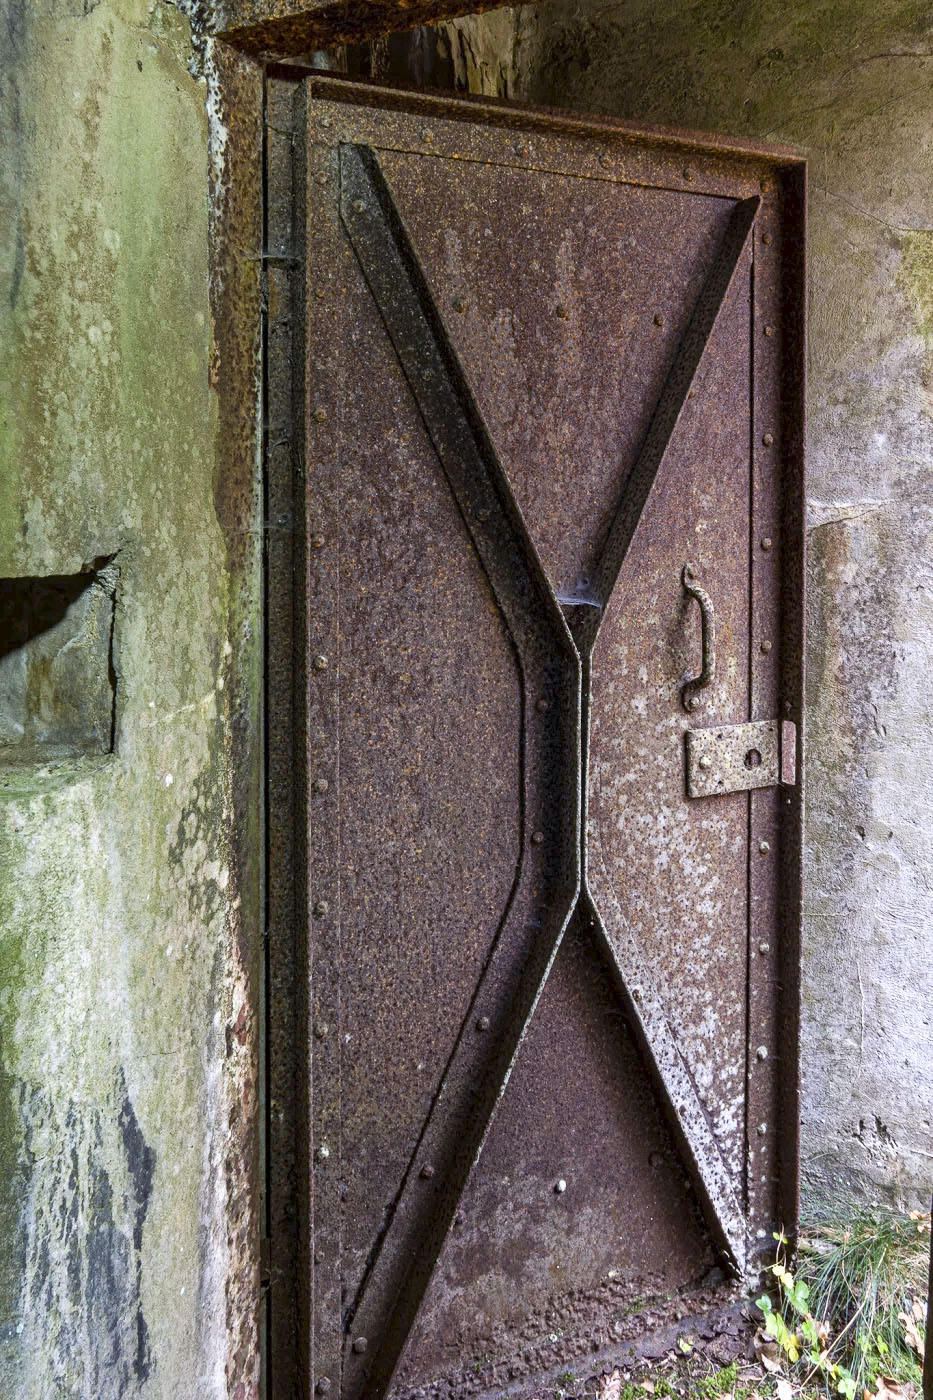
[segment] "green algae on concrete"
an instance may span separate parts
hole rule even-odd
[[[0,578],[71,574],[118,555],[113,657],[118,697],[113,754],[0,768],[0,1393],[22,1400],[225,1395],[227,1227],[224,1158],[228,1116],[223,1079],[231,936],[239,899],[232,864],[230,567],[215,511],[217,408],[209,380],[208,131],[205,85],[189,72],[192,53],[187,22],[164,0],[26,4],[2,0],[5,46],[0,84],[0,243]]]
[[[923,336],[927,352],[927,367],[928,387],[933,387],[930,378],[933,347],[933,230],[907,231],[903,236],[903,253],[898,279],[899,285],[913,313],[918,332]]]

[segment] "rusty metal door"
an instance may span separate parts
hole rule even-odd
[[[542,1377],[589,1367],[687,1319],[724,1311],[795,1213],[802,642],[803,165],[791,153],[508,107],[445,100],[316,77],[306,79],[305,254],[304,749],[296,765],[307,834],[301,901],[306,911],[306,1160],[298,1327],[307,1327],[305,1387],[344,1400],[530,1394]]]

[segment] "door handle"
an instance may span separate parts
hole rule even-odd
[[[685,710],[694,711],[699,707],[700,699],[698,692],[708,687],[714,681],[716,666],[716,624],[714,607],[710,595],[696,582],[696,566],[689,562],[684,565],[682,572],[682,584],[685,592],[699,603],[701,616],[701,669],[699,675],[687,681],[682,688],[682,700]]]

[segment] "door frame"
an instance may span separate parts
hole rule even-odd
[[[245,733],[262,739],[246,745],[233,780],[239,844],[235,856],[248,895],[242,956],[242,1001],[226,1069],[242,1111],[230,1126],[228,1240],[233,1262],[227,1314],[229,1393],[244,1382],[244,1394],[285,1394],[272,1378],[271,1359],[293,1377],[309,1374],[307,1344],[298,1320],[308,1293],[294,1224],[304,1185],[300,1156],[308,1127],[296,1086],[300,1083],[305,1039],[314,1033],[299,1002],[284,1019],[275,988],[282,985],[283,961],[300,967],[303,943],[296,901],[302,882],[295,793],[304,790],[297,739],[303,678],[290,658],[302,655],[302,621],[290,580],[302,568],[300,514],[296,509],[303,448],[301,353],[291,329],[301,321],[301,135],[276,121],[291,102],[300,111],[301,82],[314,70],[282,63],[282,54],[367,38],[473,10],[473,4],[450,0],[402,10],[390,3],[368,5],[365,20],[349,30],[333,4],[292,6],[271,21],[273,7],[231,0],[214,25],[211,46],[218,126],[211,134],[211,287],[215,337],[213,374],[219,403],[218,435],[225,461],[224,501],[230,538],[243,538],[243,555],[233,613],[240,623],[246,684],[235,706]],[[793,791],[794,858],[786,863],[783,979],[788,988],[786,1034],[797,1039],[803,789]],[[597,132],[624,132],[690,149],[709,149],[710,138],[619,121],[557,114],[503,101],[457,98],[482,111]],[[788,509],[792,528],[802,530],[805,380],[803,364],[783,388],[789,408],[787,456],[798,465],[799,490]],[[780,1168],[790,1220],[797,1219],[799,1141],[795,1131],[783,1134]],[[727,148],[772,159],[779,154],[799,169],[797,225],[804,228],[805,165],[795,150],[737,140]],[[794,249],[794,278],[789,293],[797,335],[805,337],[805,244]],[[786,654],[802,669],[803,568],[800,558]],[[782,1080],[783,1118],[788,1125],[799,1123],[799,1081],[794,1073]],[[277,1292],[284,1274],[295,1281],[284,1306],[271,1316],[266,1301],[274,1277]],[[405,97],[433,111],[450,100],[411,88]],[[284,1134],[298,1148],[285,1165],[271,1147]],[[295,428],[288,444],[277,434],[285,413]],[[288,1267],[288,1248],[294,1249],[294,1271]]]

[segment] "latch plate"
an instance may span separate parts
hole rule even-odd
[[[793,786],[796,778],[796,726],[790,721],[768,720],[686,732],[687,795],[690,799],[763,788],[780,784]]]

